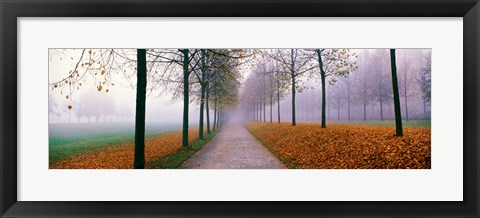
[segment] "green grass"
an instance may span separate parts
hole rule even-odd
[[[377,126],[395,126],[395,121],[393,120],[379,121],[370,120],[372,121],[331,121],[327,122],[327,127],[329,123],[330,124],[341,124],[356,125]],[[403,126],[410,127],[431,127],[431,120],[417,120],[405,121],[406,120],[402,121]]]
[[[125,144],[132,144],[134,141],[134,129],[133,124],[125,124],[119,123],[109,124],[98,123],[94,124],[49,124],[49,162],[57,161],[63,159],[76,155],[92,153],[96,152],[102,148],[109,146]],[[146,139],[163,134],[178,129],[179,127],[175,125],[147,126],[146,135]]]
[[[147,168],[158,169],[174,169],[176,168],[197,151],[199,150],[212,139],[214,138],[217,133],[221,131],[221,129],[217,129],[216,131],[211,131],[211,134],[204,134],[204,139],[202,140],[198,139],[192,142],[189,147],[179,149],[176,153],[170,154],[163,156],[156,160],[151,163]]]

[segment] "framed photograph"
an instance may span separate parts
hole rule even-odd
[[[460,1],[429,0],[403,1],[235,1],[75,1],[39,1],[2,1],[0,5],[1,20],[0,125],[0,175],[1,217],[166,217],[244,216],[249,217],[277,216],[352,217],[378,216],[387,217],[478,217],[478,133],[479,35],[480,7],[478,0]]]

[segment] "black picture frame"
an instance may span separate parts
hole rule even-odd
[[[311,216],[318,217],[399,217],[479,217],[479,165],[478,132],[479,57],[480,5],[478,0],[303,0],[147,0],[140,1],[130,0],[109,1],[79,0],[0,0],[1,27],[0,90],[0,184],[0,214],[4,217],[125,217],[150,217],[154,216],[173,217],[303,217]],[[464,130],[463,201],[459,202],[27,202],[17,201],[17,62],[17,17],[172,17],[338,17],[463,17],[463,40]]]

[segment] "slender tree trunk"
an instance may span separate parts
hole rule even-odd
[[[364,102],[363,107],[363,120],[366,121],[366,105]]]
[[[264,95],[263,100],[263,122],[266,122],[266,100]]]
[[[217,123],[217,127],[218,129],[221,125],[222,120],[223,121],[222,113],[223,114],[221,105],[218,111],[218,116],[217,114],[218,118]]]
[[[201,95],[200,110],[199,127],[199,139],[202,139],[202,141],[204,137],[203,137],[204,119],[204,114],[205,96],[205,85],[201,85]]]
[[[254,121],[256,121],[256,106],[254,101],[252,104],[252,110],[251,114],[253,122]]]
[[[206,103],[205,101],[206,107],[206,113],[207,129],[207,134],[210,134],[211,133],[210,126],[210,119],[209,102],[209,87],[208,89],[209,84],[207,82],[206,95]]]
[[[183,49],[183,75],[184,73],[183,80],[183,84],[184,88],[183,92],[184,96],[183,103],[184,103],[183,112],[183,118],[182,139],[182,146],[187,148],[188,144],[188,124],[189,104],[189,70],[188,72],[189,63],[188,58],[189,60],[188,53],[189,53],[188,49]]]
[[[380,109],[381,121],[384,121],[383,110],[383,102],[381,99],[380,104]]]
[[[321,124],[321,128],[326,128],[326,119],[325,115],[326,109],[326,84],[325,79],[326,81],[326,76],[325,72],[323,68],[323,61],[321,56],[321,52],[318,48],[316,51],[318,57],[320,70],[322,87],[322,101]]]
[[[213,131],[217,130],[216,129],[217,117],[217,98],[214,98],[214,116],[213,127]]]
[[[426,107],[427,109],[426,103],[425,99],[424,101],[423,99],[423,107],[424,117],[427,118],[427,110]]]
[[[337,119],[339,122],[340,118],[340,100],[338,96],[337,98]]]
[[[274,122],[273,121],[273,108],[272,110],[273,104],[273,96],[271,93],[270,98],[270,123]]]
[[[259,116],[258,122],[261,122],[262,118],[262,117],[261,114],[262,116],[261,112],[262,108],[261,107],[262,103],[261,105],[261,101],[259,101],[258,106],[258,118]]]
[[[217,129],[219,127],[220,119],[220,107],[217,111],[217,124],[216,122]]]
[[[145,116],[146,94],[146,86],[147,82],[146,75],[146,49],[137,49],[137,85],[136,104],[135,127],[135,135],[134,139],[135,143],[134,148],[134,162],[133,164],[135,169],[143,169],[145,166],[145,154],[144,150],[145,144],[144,145],[145,133]]]
[[[408,106],[408,102],[407,97],[406,95],[404,101],[405,105],[406,119],[406,121],[409,121]]]
[[[351,120],[350,105],[350,80],[348,74],[347,77],[347,104],[348,114],[348,118],[349,122]]]
[[[380,101],[380,113],[381,121],[385,120],[384,119],[383,112],[383,99],[382,86],[382,82],[381,79],[379,85]]]
[[[396,64],[395,49],[390,49],[391,64],[392,80],[392,84],[394,99],[395,117],[396,131],[396,135],[399,136],[403,136],[402,120],[401,115],[400,101],[399,96],[397,79]]]
[[[365,74],[366,74],[364,70],[363,75],[363,100],[364,112],[363,110],[364,116],[364,121],[366,121],[366,112],[367,102],[366,97],[367,99],[366,86],[366,79]]]
[[[277,104],[277,113],[278,123],[282,122],[280,120],[280,90],[278,87],[277,97],[277,101],[278,99]]]
[[[405,70],[404,77],[404,100],[405,106],[406,120],[409,121],[408,108],[407,86],[407,81],[406,72]]]
[[[295,77],[292,72],[292,126],[296,126],[296,118],[295,101],[296,90],[295,87]]]

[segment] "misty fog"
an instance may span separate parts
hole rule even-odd
[[[63,124],[128,123],[132,125],[135,119],[136,81],[134,66],[134,51],[129,49],[119,50],[127,57],[131,57],[131,63],[126,63],[123,69],[117,69],[117,73],[109,73],[107,83],[101,81],[101,71],[81,79],[80,84],[55,88],[51,85],[65,78],[77,64],[81,56],[82,49],[50,49],[49,54],[49,124]],[[326,118],[328,122],[373,120],[394,120],[394,112],[389,59],[387,49],[351,49],[355,56],[356,69],[343,75],[334,75],[326,77]],[[280,109],[280,122],[290,122],[292,118],[292,89],[288,74],[276,76],[281,77],[282,87],[278,90],[266,86],[270,77],[267,72],[288,70],[273,58],[276,49],[268,49],[273,56],[259,55],[249,61],[248,66],[236,71],[242,83],[237,104],[229,108],[229,115],[237,121],[253,120],[278,121],[278,109]],[[425,100],[425,87],[422,88],[422,70],[427,62],[431,61],[430,49],[397,49],[398,84],[401,103],[402,119],[407,120],[430,119],[430,102]],[[164,125],[181,125],[183,105],[181,97],[166,88],[159,88],[161,81],[156,83],[147,83],[146,122],[147,126]],[[321,122],[322,86],[318,67],[313,67],[296,79],[296,120],[300,122]],[[199,104],[198,97],[192,97],[190,101],[189,114],[189,126],[196,127],[199,122]],[[278,108],[278,93],[280,91],[280,107]],[[215,116],[210,109],[210,117]]]

